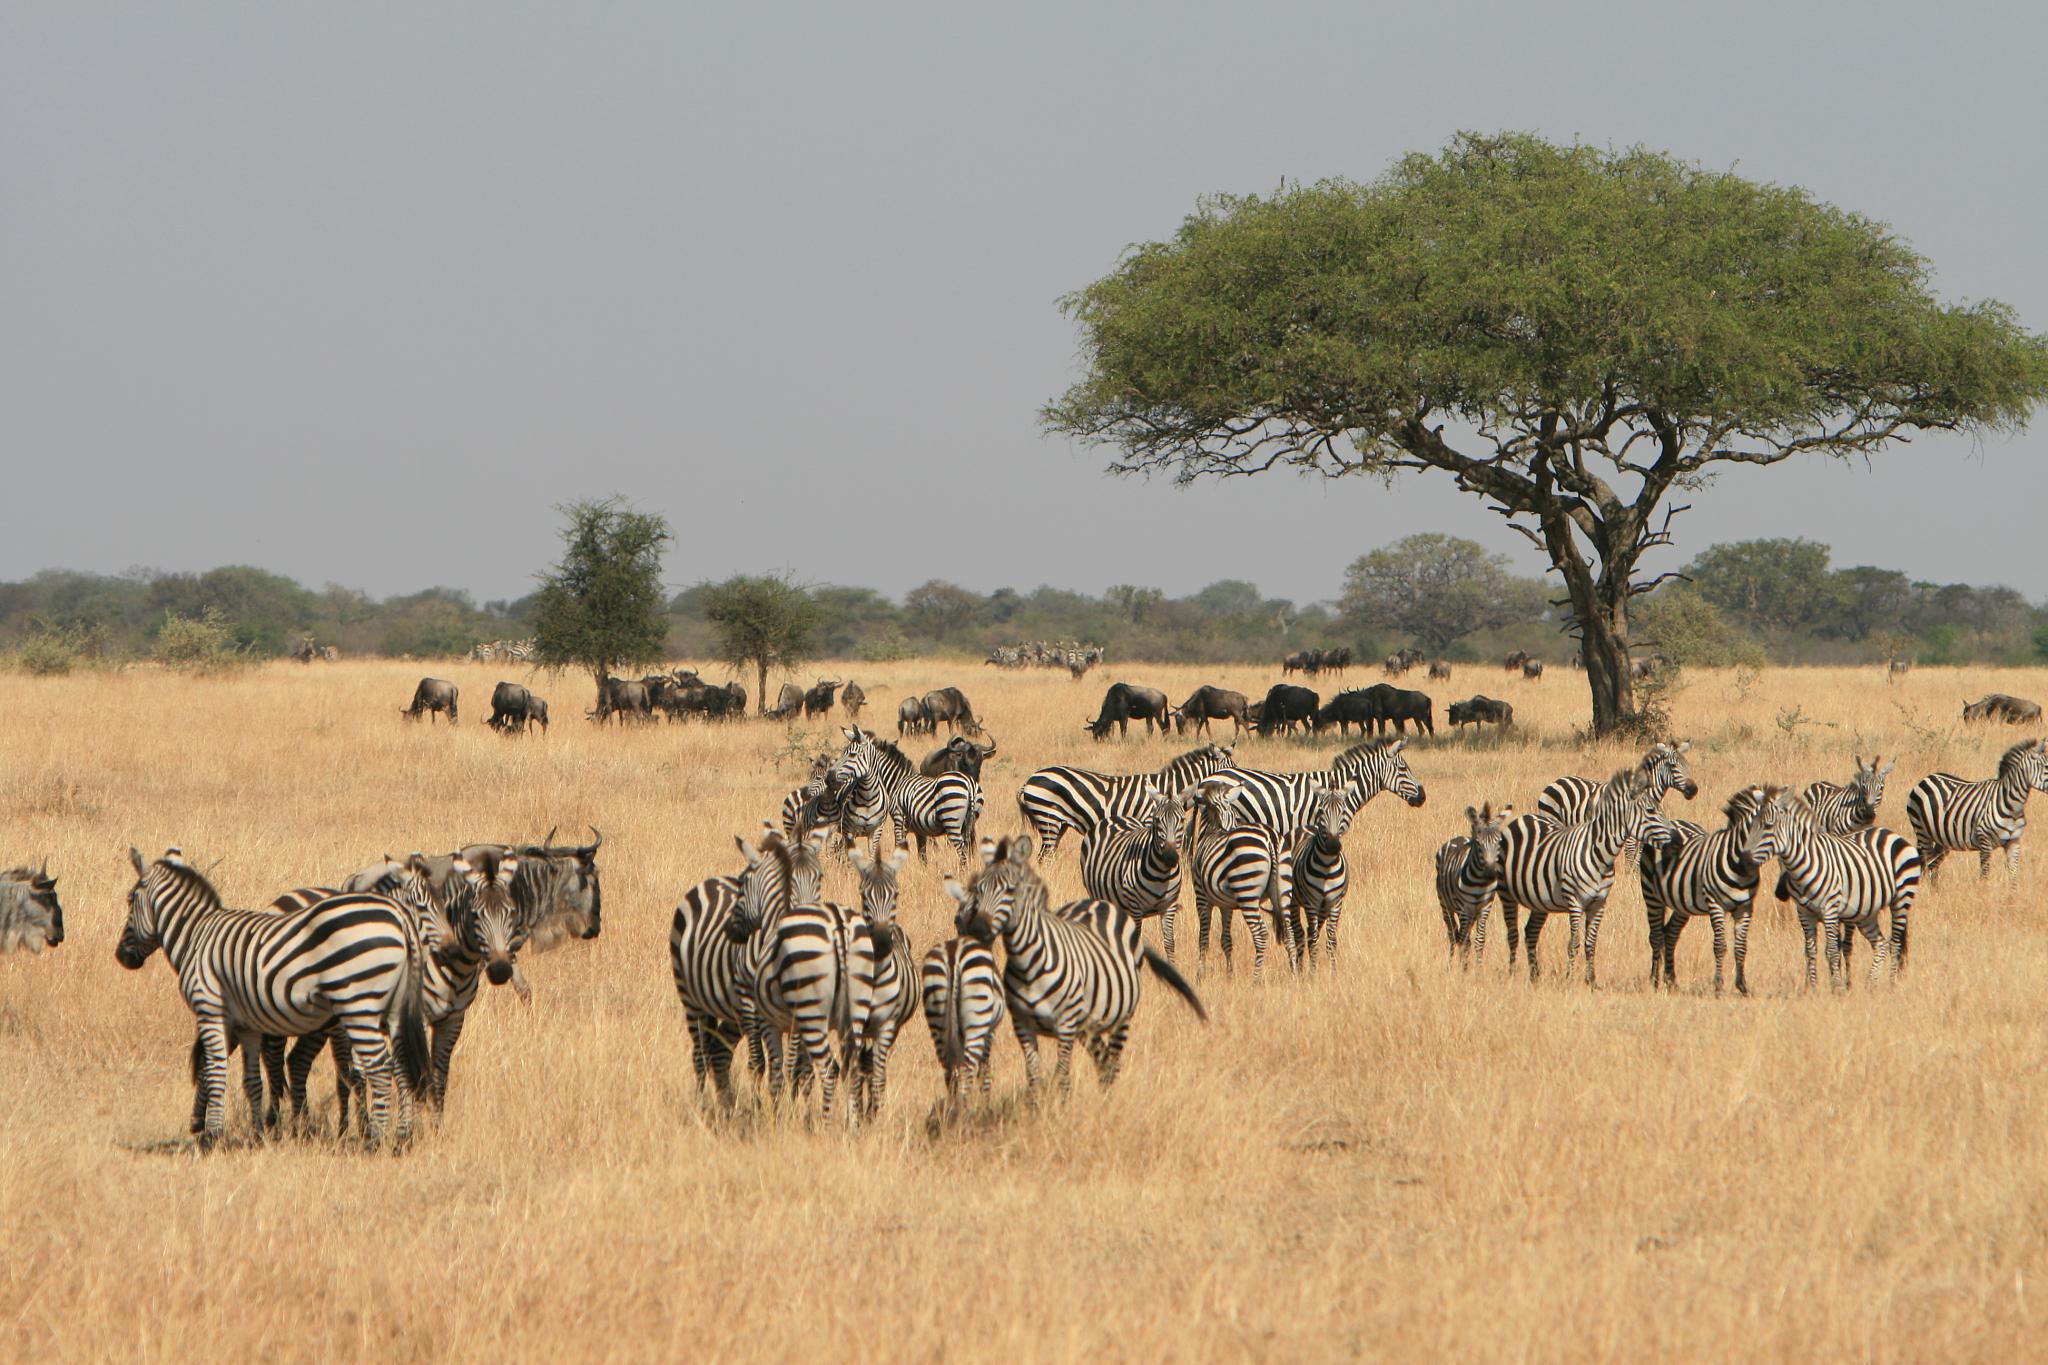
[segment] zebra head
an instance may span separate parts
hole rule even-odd
[[[56,879],[48,875],[46,865],[33,868],[19,867],[0,874],[0,954],[24,947],[32,952],[61,944],[64,937],[62,909],[56,893]]]
[[[1738,790],[1731,796],[1724,809],[1732,850],[1740,865],[1752,870],[1760,868],[1775,856],[1777,845],[1777,812],[1774,789],[1753,785]]]
[[[826,774],[827,789],[835,793],[850,789],[873,770],[876,755],[875,736],[857,725],[842,730],[848,740],[837,760],[832,763]]]
[[[530,927],[514,905],[512,887],[520,866],[520,858],[512,849],[496,846],[472,846],[453,855],[453,872],[459,880],[459,895],[463,904],[456,917],[457,935],[469,953],[482,959],[486,978],[494,985],[504,985],[512,979],[518,951],[525,945]]]
[[[1392,791],[1412,808],[1424,806],[1427,792],[1413,774],[1403,754],[1406,738],[1367,740],[1341,754],[1332,766],[1332,775],[1359,791],[1358,804],[1363,804],[1381,791]]]
[[[747,942],[766,925],[775,923],[794,904],[808,904],[816,900],[821,879],[821,864],[816,854],[826,832],[818,829],[793,845],[770,825],[765,832],[758,850],[739,835],[735,840],[748,865],[739,877],[741,893],[726,925],[729,940],[739,945]]]
[[[1856,756],[1857,772],[1850,785],[1854,793],[1851,813],[1859,823],[1867,826],[1875,823],[1884,798],[1885,783],[1896,762],[1879,766],[1879,755],[1873,754],[1867,766],[1860,756]]]
[[[1340,842],[1347,833],[1356,811],[1365,803],[1366,795],[1362,784],[1319,786],[1314,793],[1315,812],[1311,827],[1312,836],[1326,846],[1331,842]]]
[[[983,944],[991,944],[1006,932],[1020,904],[1034,903],[1042,910],[1045,898],[1045,885],[1030,865],[1035,848],[1029,835],[1020,835],[1001,840],[991,851],[984,846],[984,866],[965,887],[949,875],[946,879],[947,894],[960,905],[955,917],[956,931]]]
[[[1496,810],[1488,803],[1476,809],[1468,806],[1465,811],[1470,827],[1469,840],[1466,857],[1470,869],[1489,878],[1499,876],[1502,869],[1505,846],[1505,830],[1515,813],[1511,803]]]
[[[1765,802],[1771,809],[1774,826],[1774,854],[1783,864],[1811,842],[1819,828],[1812,807],[1792,789],[1772,786],[1766,789]]]
[[[855,848],[848,855],[859,874],[861,905],[870,925],[874,951],[878,956],[892,950],[896,933],[900,869],[908,855],[907,850],[899,849],[880,861],[871,859]]]
[[[1655,787],[1655,799],[1660,800],[1665,791],[1675,788],[1689,801],[1697,797],[1698,785],[1691,772],[1688,756],[1692,742],[1687,741],[1661,742],[1653,746],[1644,756],[1641,766]]]
[[[2048,791],[2048,742],[2039,738],[2014,745],[2001,758],[1998,775],[2001,782],[2019,776],[2033,791]]]
[[[129,970],[139,969],[162,944],[169,915],[183,908],[218,908],[221,903],[217,893],[201,874],[184,862],[182,850],[174,846],[153,864],[145,864],[139,852],[131,845],[130,856],[138,877],[128,896],[128,917],[116,949],[116,961]]]

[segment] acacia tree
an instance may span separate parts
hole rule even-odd
[[[1202,203],[1171,241],[1133,247],[1114,272],[1062,301],[1081,329],[1086,374],[1042,413],[1049,431],[1114,446],[1113,472],[1170,472],[1180,482],[1290,468],[1342,477],[1434,469],[1482,499],[1546,551],[1587,664],[1596,733],[1633,726],[1628,602],[1669,575],[1636,576],[1644,553],[1671,542],[1672,493],[1700,489],[1721,465],[1773,465],[1799,454],[1863,457],[1921,430],[2019,430],[2048,390],[2048,344],[1997,302],[1944,307],[1930,293],[1927,263],[1881,225],[1815,201],[1800,189],[1756,183],[1648,151],[1553,145],[1530,135],[1464,135],[1436,156],[1410,155],[1373,185],[1336,181]]]
[[[1436,533],[1415,534],[1358,558],[1349,566],[1339,606],[1346,616],[1369,628],[1388,630],[1419,642],[1430,655],[1440,655],[1450,644],[1478,631],[1537,620],[1544,613],[1541,583],[1512,574],[1506,556],[1490,554],[1473,541]]]
[[[770,666],[788,671],[799,667],[815,654],[821,618],[820,608],[810,592],[782,577],[736,576],[706,589],[704,611],[717,633],[721,660],[739,668],[753,663],[757,671],[758,710],[767,711],[770,701],[766,683]]]
[[[535,660],[551,670],[574,666],[589,669],[602,689],[605,677],[617,668],[660,658],[666,646],[667,626],[661,571],[663,549],[672,538],[667,521],[659,515],[633,511],[616,498],[600,501],[579,501],[557,508],[568,520],[561,533],[566,547],[563,559],[543,576],[534,616]]]

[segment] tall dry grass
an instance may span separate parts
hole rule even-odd
[[[1472,977],[1449,970],[1427,869],[1469,802],[1532,799],[1559,772],[1607,773],[1632,754],[1575,743],[1583,685],[1564,673],[1537,685],[1469,669],[1437,696],[1507,695],[1525,724],[1513,740],[1438,737],[1412,746],[1429,805],[1375,801],[1357,822],[1342,962],[1312,979],[1198,976],[1214,1022],[1204,1029],[1162,990],[1148,993],[1119,1089],[1100,1095],[1084,1062],[1071,1104],[1035,1113],[1013,1102],[1022,1072],[1007,1031],[998,1040],[994,1114],[934,1132],[926,1122],[940,1079],[920,1023],[903,1036],[885,1121],[855,1135],[747,1112],[720,1119],[696,1092],[665,956],[670,907],[689,882],[737,865],[731,835],[752,830],[804,771],[804,749],[775,724],[600,731],[579,720],[587,682],[540,680],[560,719],[548,738],[508,742],[482,728],[494,669],[446,666],[468,703],[456,729],[401,722],[418,665],[361,663],[198,682],[152,673],[45,680],[0,676],[0,862],[46,857],[61,879],[70,939],[55,953],[0,961],[0,1355],[30,1358],[679,1358],[1034,1359],[1868,1357],[2013,1359],[2038,1353],[2048,1212],[2042,895],[2048,847],[2031,849],[2017,894],[1960,862],[1920,900],[1909,979],[1837,998],[1803,994],[1796,922],[1772,905],[1752,936],[1753,999],[1712,998],[1706,926],[1687,933],[1677,995],[1650,994],[1638,892],[1624,882],[1606,926],[1599,993],[1557,974],[1536,989],[1495,959]],[[488,992],[464,1035],[446,1119],[401,1160],[310,1140],[196,1156],[187,1139],[189,1017],[161,960],[135,975],[114,964],[129,846],[183,845],[239,903],[415,848],[542,834],[552,825],[605,830],[605,934],[528,961],[535,1001]],[[2011,732],[1960,733],[1960,701],[1989,688],[2042,695],[2041,675],[1924,668],[1894,687],[1872,669],[1698,676],[1677,702],[1709,811],[1739,782],[1847,776],[1852,751],[1900,755],[1884,817],[1901,826],[1906,785],[1933,767],[1986,774]],[[1040,762],[1154,767],[1184,745],[1161,739],[1095,745],[1079,729],[1104,683],[1122,675],[1182,694],[1200,680],[1254,690],[1272,678],[1249,669],[1114,668],[1079,686],[1054,672],[1004,675],[965,664],[848,665],[886,719],[905,689],[961,682],[1000,738],[985,829],[1015,829],[1014,787]],[[906,869],[904,918],[921,951],[949,923],[936,864]],[[1265,767],[1307,766],[1322,749],[1249,741],[1240,752]],[[1078,895],[1071,849],[1054,871],[1055,889]],[[850,898],[853,878],[835,863],[828,888]],[[1775,725],[1791,707],[1825,724]]]

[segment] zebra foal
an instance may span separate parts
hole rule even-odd
[[[1808,989],[1817,986],[1816,932],[1824,934],[1831,986],[1846,986],[1844,930],[1861,931],[1874,949],[1869,978],[1874,982],[1889,952],[1895,974],[1903,969],[1909,916],[1922,875],[1922,858],[1910,840],[1880,827],[1841,836],[1821,830],[1811,807],[1793,793],[1774,790],[1769,794],[1776,812],[1776,850],[1791,897],[1797,904],[1804,938]],[[1887,941],[1878,917],[1889,910],[1891,935]]]
[[[1503,805],[1496,811],[1490,803],[1478,808],[1466,807],[1469,832],[1449,839],[1435,854],[1435,883],[1451,957],[1462,960],[1467,969],[1483,962],[1489,912],[1499,891],[1506,826],[1514,817],[1513,805]],[[1509,927],[1513,928],[1513,910],[1504,908]]]

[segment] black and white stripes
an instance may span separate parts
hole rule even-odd
[[[1974,782],[1949,773],[1934,773],[1920,780],[1908,794],[1906,807],[1916,846],[1931,884],[1949,851],[1974,850],[1979,854],[1981,875],[1988,877],[1993,855],[2002,848],[2007,854],[2009,876],[2017,879],[2020,841],[2026,824],[2025,813],[2030,793],[2048,790],[2048,750],[2040,738],[2013,745],[2005,752],[1993,777]]]

